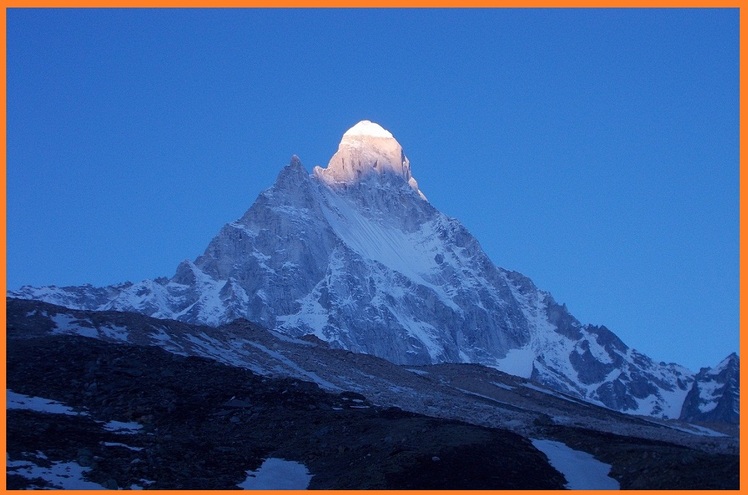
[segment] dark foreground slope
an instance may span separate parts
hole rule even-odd
[[[303,462],[314,476],[309,488],[440,488],[545,489],[560,488],[565,480],[525,438],[510,432],[372,406],[355,394],[328,394],[314,384],[292,379],[266,379],[243,369],[225,366],[205,358],[176,356],[156,348],[111,344],[83,337],[46,336],[29,339],[8,338],[8,389],[26,395],[52,399],[89,414],[76,416],[9,409],[7,431],[9,459],[38,462],[73,461],[88,469],[87,478],[104,486],[125,488],[144,484],[151,489],[231,489],[244,480],[248,469],[256,470],[267,457],[276,457]],[[112,420],[143,425],[137,433],[125,434],[108,431],[101,425]],[[8,488],[42,488],[44,483],[31,481],[8,470]]]
[[[123,313],[72,312],[43,303],[8,300],[7,355],[7,388],[17,394],[54,400],[84,414],[74,415],[42,413],[26,409],[7,410],[8,488],[51,487],[42,480],[28,480],[16,466],[24,462],[48,468],[65,461],[83,467],[87,479],[107,487],[183,488],[206,489],[234,488],[269,457],[302,462],[313,475],[309,488],[495,488],[562,488],[566,481],[531,444],[528,438],[550,438],[591,454],[612,466],[611,474],[623,488],[738,488],[738,456],[720,453],[732,451],[730,437],[703,437],[678,430],[538,391],[516,379],[482,367],[447,365],[408,370],[372,357],[280,339],[266,330],[241,327],[244,346],[253,350],[245,365],[222,364],[206,357],[218,349],[217,335],[224,331],[228,346],[235,337],[228,328],[210,329]],[[434,411],[449,408],[459,420],[431,417],[394,408],[391,394],[378,394],[378,387],[424,396]],[[282,363],[326,384],[333,374],[321,375],[323,361],[365,396],[348,391],[324,391],[316,384],[289,377]],[[494,413],[515,431],[474,424]],[[112,420],[140,427],[128,434],[111,430]],[[167,335],[168,330],[172,352],[156,347]],[[617,435],[599,428],[632,432]],[[355,387],[354,377],[369,387]],[[261,376],[245,366],[264,370]]]

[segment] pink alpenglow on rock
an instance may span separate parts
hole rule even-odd
[[[390,175],[401,178],[425,200],[423,193],[419,190],[417,182],[411,173],[410,164],[400,144],[391,133],[377,124],[364,119],[345,132],[339,145],[338,150],[331,159],[327,168],[315,167],[312,173],[329,186],[333,187],[343,184],[356,184],[374,177]]]

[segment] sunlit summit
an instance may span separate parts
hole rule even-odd
[[[313,171],[314,175],[330,185],[343,184],[351,184],[366,180],[373,176],[392,175],[403,179],[424,199],[426,199],[412,175],[408,158],[404,154],[402,147],[392,134],[379,125],[367,120],[362,120],[344,133],[337,152],[332,156],[327,168],[315,167]]]

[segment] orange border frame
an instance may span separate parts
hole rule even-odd
[[[740,247],[739,281],[740,325],[740,354],[744,354],[745,341],[742,337],[748,311],[745,306],[746,284],[744,257],[746,234],[745,222],[746,204],[743,193],[748,185],[748,176],[743,169],[747,156],[745,146],[748,130],[742,125],[748,104],[745,97],[746,79],[746,22],[748,18],[746,0],[720,0],[716,2],[705,0],[499,0],[373,0],[219,0],[212,2],[207,0],[0,0],[0,31],[2,35],[0,61],[0,88],[3,103],[0,107],[0,146],[2,150],[0,174],[0,192],[2,199],[0,222],[0,253],[2,260],[0,267],[0,291],[7,294],[7,140],[7,59],[6,16],[8,8],[48,8],[52,7],[79,8],[133,8],[137,7],[160,8],[231,8],[241,7],[264,8],[294,8],[307,7],[336,8],[368,8],[373,7],[396,8],[475,8],[480,7],[513,8],[739,8],[740,36],[740,73],[740,173],[739,177],[740,195],[739,215],[740,221],[739,235]],[[744,429],[740,435],[740,490],[736,492],[748,491],[746,461],[742,454],[746,436]],[[6,399],[4,394],[0,413],[1,427],[0,446],[6,451]],[[6,342],[4,337],[0,343],[0,355],[3,365],[0,369],[0,377],[6,383]],[[5,337],[6,319],[6,306],[4,301],[0,313],[0,331]],[[746,412],[746,394],[740,394],[740,410]],[[425,490],[402,491],[404,494],[428,494],[433,493]],[[6,492],[6,480],[4,476],[0,482],[0,491]],[[525,494],[550,493],[542,491],[529,490],[517,493]],[[473,494],[492,494],[496,492],[479,490],[469,492]],[[745,368],[741,367],[741,382],[746,383]],[[172,493],[208,493],[193,490]],[[654,490],[644,490],[639,493],[660,493]],[[67,492],[87,494],[92,491],[72,491]],[[372,493],[394,493],[386,491],[372,491]],[[689,493],[707,493],[707,491],[695,491]],[[263,490],[259,493],[276,493]]]
[[[304,7],[333,8],[473,8],[481,7],[486,8],[740,8],[743,2],[739,0],[721,0],[713,2],[706,0],[539,0],[468,0],[461,2],[455,0],[271,0],[195,0],[72,0],[68,2],[61,0],[6,0],[1,3],[4,8],[42,8],[46,7],[83,8],[132,8],[136,7],[159,8],[300,8]]]

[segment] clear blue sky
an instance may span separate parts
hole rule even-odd
[[[562,302],[584,323],[606,324],[628,344],[659,360],[680,362],[694,370],[713,365],[738,347],[738,152],[738,10],[7,10],[8,89],[7,210],[8,286],[102,284],[172,275],[179,261],[197,258],[224,223],[238,219],[296,153],[308,169],[328,162],[344,131],[361,119],[371,119],[391,131],[404,147],[419,185],[434,206],[465,223],[497,265],[524,273]]]

